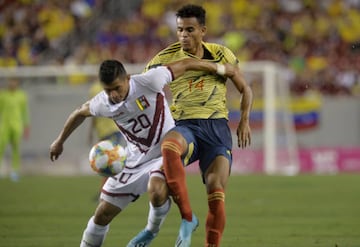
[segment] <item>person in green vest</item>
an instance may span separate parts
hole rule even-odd
[[[21,160],[21,144],[23,136],[26,140],[29,135],[29,114],[27,93],[20,88],[20,81],[16,78],[10,78],[8,81],[8,86],[2,90],[0,90],[0,167],[3,160],[5,151],[8,145],[11,144],[12,157],[10,177],[11,181],[18,181],[20,172]]]

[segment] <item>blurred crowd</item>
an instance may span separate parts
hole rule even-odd
[[[301,95],[311,90],[317,90],[326,95],[347,95],[360,96],[360,0],[196,0],[190,2],[203,5],[207,12],[207,32],[206,41],[224,44],[234,51],[240,61],[271,60],[291,68],[291,88],[293,93]],[[97,64],[102,60],[108,58],[116,58],[127,63],[145,63],[162,48],[177,40],[176,33],[175,11],[187,1],[180,0],[160,0],[156,1],[146,0],[64,0],[60,1],[22,0],[2,0],[0,4],[0,67],[48,64]]]

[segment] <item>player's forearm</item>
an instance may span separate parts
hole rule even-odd
[[[182,75],[183,74],[187,71],[195,70],[196,71],[205,71],[209,72],[214,73],[217,71],[217,67],[215,63],[213,63],[196,59],[192,58],[187,58],[171,63],[167,64],[167,65],[172,71],[175,79]]]
[[[245,86],[243,90],[243,94],[240,106],[241,116],[241,120],[244,121],[244,120],[248,121],[250,117],[251,107],[252,109],[253,96],[251,88],[249,86]]]
[[[250,117],[250,112],[252,107],[253,101],[253,97],[252,90],[248,84],[247,83],[239,67],[235,66],[232,66],[233,70],[232,72],[234,73],[229,73],[229,77],[232,81],[239,92],[241,93],[242,97],[240,107],[241,117],[241,121],[248,121]],[[230,67],[226,67],[226,71],[228,72]]]
[[[193,59],[195,60],[191,60],[191,62],[187,63],[187,68],[186,70],[206,71],[211,73],[215,73],[217,72],[217,68],[216,63],[209,62],[200,60],[197,60]]]
[[[57,139],[59,142],[64,143],[67,139],[74,131],[76,129],[82,124],[86,117],[86,116],[79,114],[78,110],[76,110],[70,114],[64,125],[63,129],[60,133]]]

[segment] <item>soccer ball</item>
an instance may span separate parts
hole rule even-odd
[[[126,152],[124,148],[120,145],[115,145],[109,140],[104,140],[94,145],[91,149],[89,153],[89,160],[92,170],[98,174],[102,176],[107,177],[113,176],[121,172],[124,167],[126,163]]]

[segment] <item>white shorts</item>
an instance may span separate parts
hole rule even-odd
[[[134,172],[128,169],[124,170],[120,173],[113,177],[109,177],[103,187],[101,193],[100,198],[124,210],[128,204],[138,199],[140,195],[141,195],[147,191],[147,188],[150,177],[156,176],[165,179],[165,177],[162,168],[162,157],[160,157],[143,164],[143,169],[135,171]]]

